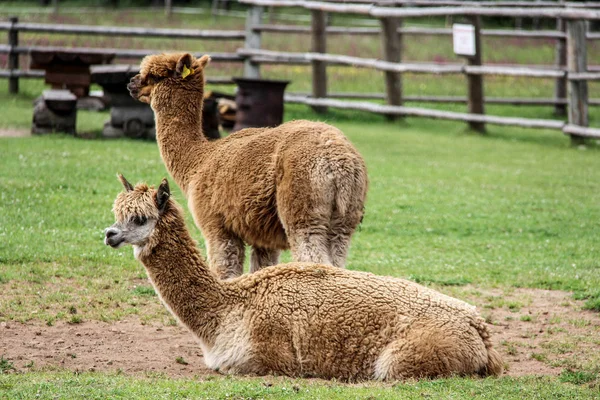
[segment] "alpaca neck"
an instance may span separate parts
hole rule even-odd
[[[180,96],[175,96],[170,107],[159,111],[154,110],[156,122],[156,134],[161,156],[169,172],[186,195],[191,173],[198,164],[202,157],[203,150],[208,141],[204,136],[202,130],[203,89],[195,93],[185,92]]]
[[[222,312],[226,306],[227,298],[226,292],[222,284],[218,279],[209,269],[186,228],[182,216],[166,223],[164,215],[155,228],[154,239],[140,250],[136,252],[140,261],[144,264],[151,280],[161,299],[165,303],[172,313],[206,344],[210,346],[214,343],[214,336],[221,321]]]

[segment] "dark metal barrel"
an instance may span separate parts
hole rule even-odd
[[[236,104],[237,108],[236,117],[236,122],[232,131],[235,131],[250,127],[272,127],[280,125],[283,121],[284,101],[284,95],[285,87],[290,83],[288,81],[242,78],[233,78],[233,80],[238,86],[238,90],[236,96]]]

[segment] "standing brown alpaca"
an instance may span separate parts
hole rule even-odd
[[[181,208],[170,198],[169,185],[164,179],[157,191],[142,183],[134,187],[120,176],[125,189],[116,199],[113,207],[116,223],[105,231],[105,243],[116,248],[126,244],[133,244],[135,257],[142,262],[154,287],[165,305],[199,340],[207,366],[225,373],[266,374],[358,380],[376,379],[381,380],[458,375],[496,375],[501,373],[503,365],[499,354],[493,349],[486,324],[472,306],[409,281],[310,263],[295,263],[262,269],[256,273],[229,280],[219,280],[216,274],[208,268],[186,228]]]
[[[366,168],[362,157],[339,130],[328,124],[298,120],[272,128],[256,128],[244,129],[218,141],[207,141],[201,132],[204,83],[204,68],[211,59],[206,55],[198,59],[188,54],[148,55],[141,63],[140,73],[134,77],[128,87],[133,97],[151,105],[156,117],[157,140],[162,158],[169,172],[185,194],[196,223],[205,237],[210,264],[224,279],[242,274],[244,255],[244,241],[252,246],[251,272],[278,263],[280,251],[290,247],[294,260],[331,264],[340,267],[344,266],[351,236],[362,219],[367,187]]]

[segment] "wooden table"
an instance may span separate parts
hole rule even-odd
[[[30,53],[31,60],[30,69],[41,69],[45,70],[45,82],[51,85],[53,89],[68,89],[79,98],[84,97],[89,95],[89,89],[91,82],[90,66],[94,65],[111,63],[115,57],[115,53],[105,52],[100,52],[96,50],[88,51],[81,49],[76,50],[54,49],[51,48],[42,50],[35,50]]]

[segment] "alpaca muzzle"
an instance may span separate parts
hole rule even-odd
[[[139,78],[136,74],[136,76],[132,77],[130,81],[127,86],[127,88],[130,94],[134,99],[138,99],[139,91]]]
[[[113,248],[117,248],[124,244],[124,240],[123,236],[119,230],[113,227],[108,227],[110,228],[105,229],[105,236],[104,241],[105,245],[107,245]]]

